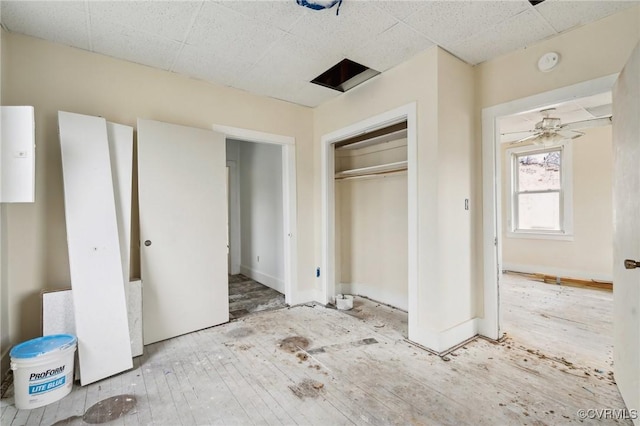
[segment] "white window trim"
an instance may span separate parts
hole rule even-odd
[[[573,241],[573,175],[572,160],[573,156],[571,140],[558,145],[547,148],[532,146],[517,147],[506,150],[505,161],[505,169],[509,174],[508,184],[507,211],[507,225],[506,236],[510,238],[533,239],[545,239],[550,240]],[[513,224],[514,220],[515,166],[513,159],[513,154],[520,154],[530,152],[534,153],[550,149],[562,148],[561,169],[561,190],[560,194],[562,206],[561,213],[561,231],[514,230]]]

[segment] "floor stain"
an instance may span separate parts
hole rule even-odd
[[[83,421],[90,424],[100,424],[109,422],[117,419],[125,415],[135,407],[137,403],[136,397],[133,395],[118,395],[103,400],[93,405],[87,410],[82,418]]]
[[[63,419],[52,424],[51,426],[76,425],[77,423],[78,425],[82,424],[82,416],[72,416],[65,419]]]
[[[227,336],[234,338],[243,338],[253,334],[254,330],[250,328],[246,327],[240,327],[232,330],[226,333]]]
[[[292,336],[284,339],[280,341],[279,345],[282,350],[287,352],[294,353],[298,352],[300,350],[304,350],[308,348],[310,344],[309,339],[299,336]]]
[[[302,399],[307,398],[317,398],[323,390],[324,384],[320,382],[308,379],[304,379],[303,381],[294,386],[289,386],[289,389],[298,397]]]

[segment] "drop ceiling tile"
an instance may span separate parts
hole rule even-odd
[[[185,44],[172,68],[172,71],[207,81],[229,86],[238,87],[234,83],[252,67],[251,63],[245,62],[240,58],[227,58],[214,54],[210,50],[195,47]]]
[[[188,1],[148,1],[89,1],[89,7],[90,15],[102,21],[110,21],[125,26],[148,32],[182,42],[195,14],[200,10],[202,2]]]
[[[395,18],[399,20],[403,20],[416,12],[427,5],[427,2],[415,1],[416,0],[410,1],[399,0],[397,1],[377,1],[373,4],[378,8],[389,14]]]
[[[266,24],[214,3],[205,3],[197,19],[187,40],[187,44],[198,47],[210,48],[218,52],[224,52],[231,57],[242,56],[254,62],[267,52],[270,46],[287,34],[283,30]]]
[[[278,98],[294,103],[310,107],[315,107],[323,103],[340,95],[340,93],[330,89],[310,83],[305,83],[304,85],[298,86],[291,90],[282,93]]]
[[[435,45],[434,43],[425,37],[403,23],[398,23],[386,31],[374,37],[361,47],[351,52],[347,52],[347,56],[351,59],[366,66],[381,72],[385,71],[409,59],[415,55]]]
[[[481,33],[530,8],[529,4],[526,0],[508,1],[480,1],[469,0],[465,1],[437,1],[429,2],[416,13],[403,20],[410,26],[428,37],[440,45],[446,47],[477,34]]]
[[[551,24],[556,31],[561,32],[576,26],[585,24],[602,18],[630,7],[637,6],[640,2],[636,1],[570,1],[547,0],[536,6],[536,10]]]
[[[161,69],[169,69],[180,50],[181,44],[175,41],[107,21],[102,21],[92,17],[92,50],[99,53]]]
[[[451,46],[444,46],[452,53],[470,64],[477,64],[524,47],[555,34],[554,30],[533,10],[528,10],[492,27],[478,35]]]
[[[250,1],[216,1],[215,3],[257,20],[287,31],[294,25],[296,21],[306,14],[310,9],[300,6],[293,0],[284,1],[280,0],[274,1]]]
[[[67,2],[29,1],[2,1],[2,12],[1,19],[6,28],[10,31],[28,35],[83,49],[89,49],[88,24],[86,14],[83,10],[69,7]]]
[[[301,38],[291,35],[286,35],[272,46],[269,50],[260,60],[257,64],[262,73],[294,76],[302,81],[310,81],[344,58],[340,53],[322,49],[317,49],[313,43]]]
[[[377,35],[389,29],[398,22],[395,18],[378,8],[373,6],[373,3],[361,1],[343,1],[338,17],[336,14],[336,7],[328,10],[315,11],[311,10],[301,19],[296,24],[289,32],[294,35],[302,38],[314,44],[316,49],[330,49],[344,53],[358,48]]]

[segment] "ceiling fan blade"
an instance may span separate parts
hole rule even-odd
[[[501,133],[501,136],[505,136],[509,135],[520,134],[531,133],[538,132],[538,130],[532,129],[528,130],[525,130],[509,132]]]
[[[575,130],[562,129],[558,131],[557,130],[557,134],[567,139],[575,139],[584,135],[585,133]]]
[[[612,124],[612,117],[603,117],[605,118],[600,118],[588,120],[580,121],[569,123],[564,124],[561,126],[562,130],[573,130],[590,128],[603,126]]]
[[[536,138],[540,135],[539,131],[538,133],[533,134],[526,137],[510,143],[510,145],[514,145],[523,143]]]

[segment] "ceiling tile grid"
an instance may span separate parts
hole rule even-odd
[[[89,24],[84,3],[76,4],[65,2],[3,2],[0,9],[2,22],[10,31],[25,34],[82,49],[88,50],[90,45],[88,28]]]
[[[337,15],[337,8],[317,11],[298,6],[294,0],[114,1],[101,0],[73,1],[0,1],[0,21],[5,29],[146,65],[312,107],[341,93],[308,82],[345,57],[380,71],[386,71],[436,44],[451,52],[467,63],[474,65],[636,5],[639,1],[547,0],[533,7],[527,0],[367,0],[344,0]]]

